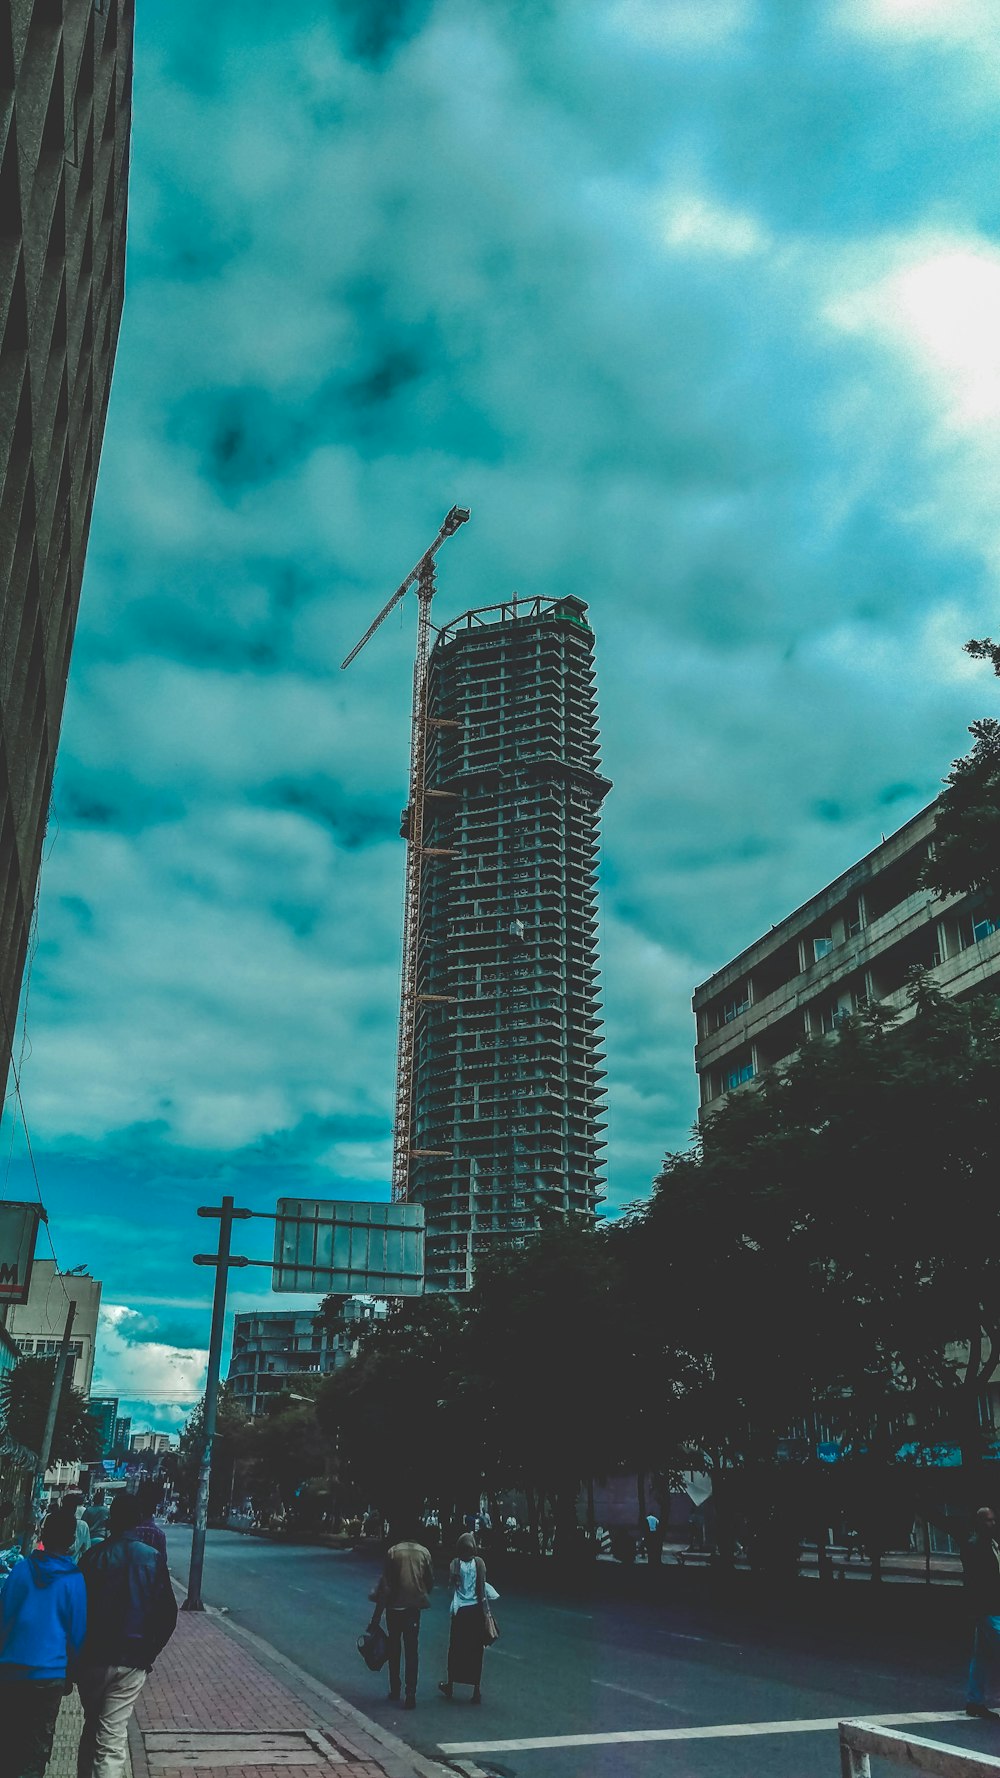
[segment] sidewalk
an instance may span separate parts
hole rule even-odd
[[[452,1770],[420,1755],[251,1634],[211,1614],[180,1613],[176,1633],[158,1659],[138,1701],[129,1732],[131,1778],[441,1778]],[[74,1778],[80,1714],[76,1693],[62,1705],[55,1747],[46,1778]]]

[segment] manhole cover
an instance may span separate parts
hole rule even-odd
[[[343,1758],[316,1730],[297,1731],[148,1731],[144,1737],[151,1778],[168,1771],[249,1766],[302,1766],[344,1763]]]

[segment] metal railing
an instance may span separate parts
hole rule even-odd
[[[1000,1758],[938,1742],[858,1720],[846,1720],[839,1724],[841,1778],[871,1778],[871,1756],[898,1762],[931,1778],[978,1778],[983,1773],[1000,1772]]]

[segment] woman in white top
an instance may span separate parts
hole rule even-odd
[[[450,1566],[449,1581],[451,1592],[451,1624],[448,1655],[448,1679],[438,1687],[450,1701],[455,1683],[472,1685],[472,1703],[481,1704],[481,1677],[484,1648],[484,1617],[487,1600],[485,1563],[478,1553],[473,1535],[465,1532],[458,1540],[455,1557]]]

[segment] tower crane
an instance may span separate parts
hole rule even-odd
[[[431,1152],[412,1148],[419,935],[420,885],[425,848],[423,843],[427,736],[429,724],[427,709],[427,672],[430,648],[430,611],[436,584],[435,556],[443,543],[471,518],[470,510],[454,505],[445,517],[436,538],[402,582],[340,666],[348,668],[382,623],[415,583],[418,605],[416,650],[413,675],[409,797],[404,836],[407,841],[401,984],[398,1034],[393,1142],[392,1195],[394,1201],[407,1200],[411,1159]]]

